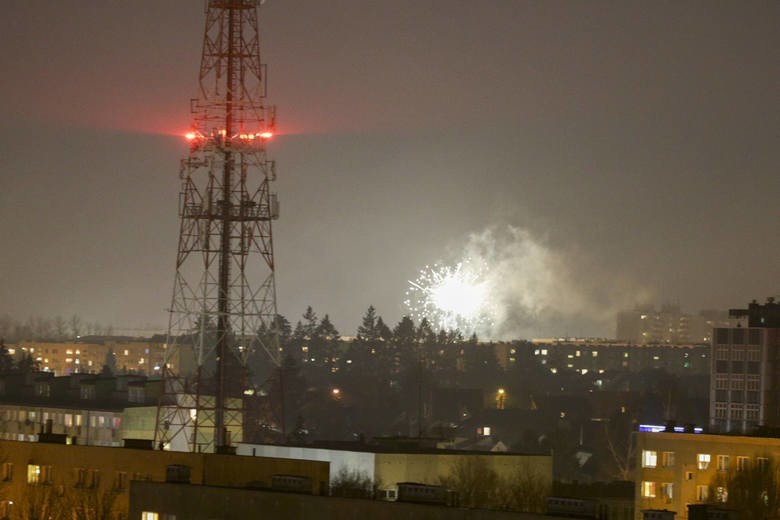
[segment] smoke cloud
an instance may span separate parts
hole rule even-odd
[[[583,336],[614,337],[616,312],[652,300],[652,294],[636,282],[616,273],[604,272],[587,252],[577,251],[573,246],[566,250],[553,248],[527,230],[509,225],[494,225],[480,232],[469,235],[461,252],[451,260],[482,266],[481,272],[488,289],[484,311],[489,317],[476,323],[475,330],[482,339],[510,339],[540,337]]]

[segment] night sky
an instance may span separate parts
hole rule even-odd
[[[369,303],[392,325],[404,314],[404,293],[421,268],[436,262],[451,265],[478,252],[501,287],[502,336],[613,335],[615,311],[641,303],[679,303],[686,310],[738,307],[780,293],[780,55],[780,3],[775,1],[679,2],[268,0],[260,10],[263,61],[268,64],[269,101],[278,106],[278,135],[269,146],[269,155],[277,160],[282,214],[274,229],[279,311],[295,323],[308,305],[330,317],[342,334],[352,335]],[[188,152],[182,135],[190,125],[189,100],[196,92],[204,20],[203,1],[7,0],[0,3],[0,239],[0,312],[24,320],[30,316],[78,315],[117,328],[164,329],[172,287],[178,225],[179,160]]]

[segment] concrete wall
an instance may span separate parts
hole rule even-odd
[[[354,471],[364,474],[373,482],[375,474],[375,453],[341,450],[334,450],[318,448],[283,446],[269,445],[237,444],[237,455],[271,457],[289,459],[298,459],[328,462],[330,466],[330,479],[331,483],[341,470]]]
[[[258,456],[325,461],[330,462],[330,477],[331,483],[340,470],[357,471],[366,475],[381,489],[395,489],[398,482],[416,482],[432,484],[439,484],[442,478],[450,475],[457,462],[472,459],[482,460],[501,477],[511,477],[518,471],[534,473],[547,484],[548,488],[552,489],[552,457],[548,455],[528,455],[505,453],[442,452],[412,453],[380,453],[301,447],[243,444],[239,444],[236,451],[240,455]]]
[[[176,519],[199,520],[234,520],[250,518],[267,518],[309,520],[392,520],[403,519],[426,520],[507,520],[513,519],[542,520],[549,517],[542,515],[455,508],[361,499],[351,499],[328,497],[320,497],[253,490],[219,488],[169,483],[133,482],[130,493],[130,520],[141,519],[141,512],[153,512],[176,515]]]

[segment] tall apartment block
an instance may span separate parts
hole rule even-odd
[[[768,298],[766,303],[760,304],[754,300],[746,309],[730,309],[729,314],[731,326],[714,328],[711,348],[710,426],[713,432],[750,433],[760,426],[772,429],[780,429],[780,305],[772,298]]]

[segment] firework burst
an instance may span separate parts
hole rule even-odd
[[[446,329],[458,329],[466,334],[489,328],[492,324],[489,300],[490,287],[484,266],[465,261],[457,264],[453,267],[436,264],[423,268],[415,280],[410,280],[406,295],[405,304],[411,315],[417,321],[426,318],[435,330]]]

